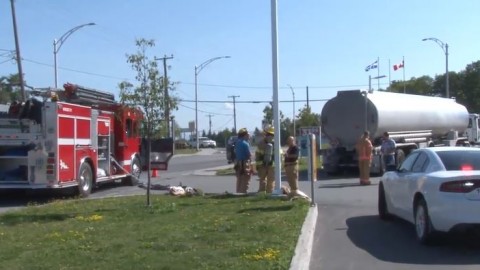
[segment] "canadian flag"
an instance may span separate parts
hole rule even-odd
[[[404,67],[404,61],[403,61],[399,64],[393,65],[394,72],[395,71],[399,69]]]

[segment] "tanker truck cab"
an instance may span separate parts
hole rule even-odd
[[[466,136],[467,138],[471,145],[480,144],[480,127],[479,122],[480,118],[479,114],[474,113],[470,113],[469,116],[469,120],[468,127],[466,131]]]

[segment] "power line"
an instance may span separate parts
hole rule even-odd
[[[197,85],[201,86],[214,87],[225,88],[248,89],[267,89],[269,90],[273,88],[270,86],[252,86],[230,85],[208,84],[199,84]],[[131,81],[130,79],[122,78],[114,76],[101,74],[85,71],[78,70],[67,68],[60,68],[58,69],[74,72],[100,77],[112,79],[116,79],[120,80]],[[317,86],[307,86],[311,89],[319,89],[350,88],[359,88],[368,86],[365,84],[356,84],[352,85],[339,85]],[[52,65],[44,63],[29,59],[22,58],[22,60],[36,64],[46,66],[52,67]],[[179,84],[194,85],[194,83],[186,82],[179,82]],[[281,89],[289,89],[289,87],[278,87]],[[390,85],[387,83],[380,83],[380,85]],[[293,87],[294,89],[299,88],[304,88],[304,86],[300,87]],[[6,51],[5,49],[1,51]]]
[[[214,87],[228,88],[232,88],[253,89],[272,89],[272,87],[270,86],[248,86],[228,85],[208,84],[198,84],[198,85]],[[356,88],[368,86],[365,84],[357,84],[355,85],[340,85],[320,86],[308,86],[309,88],[314,89],[319,89],[340,88]],[[194,83],[186,82],[180,82],[183,84],[190,85],[194,85]],[[289,87],[279,87],[279,89],[289,89]],[[388,85],[388,83],[381,83],[381,85]],[[304,86],[300,87],[292,87],[295,88],[304,88]]]
[[[213,130],[222,131],[226,128],[227,128],[227,125],[234,119],[230,118],[227,122],[222,125],[219,126],[224,128],[217,128]]]
[[[234,101],[237,103],[270,103],[273,101],[267,101],[263,100],[265,101]],[[204,103],[226,103],[231,101],[222,101],[204,100],[200,101],[200,100],[197,102]],[[315,100],[310,99],[309,102],[325,102],[329,100],[331,99],[313,99]],[[283,100],[278,102],[285,103],[290,103],[294,101],[292,100]],[[196,102],[193,100],[185,100],[183,99],[179,101],[182,102]],[[301,102],[305,102],[308,100],[300,100],[296,99],[295,102],[296,103]]]
[[[232,116],[232,114],[226,114],[211,112],[201,110],[197,110],[200,112],[216,115],[228,116]],[[189,109],[194,110],[196,109],[182,104],[180,103],[178,103],[179,106]]]
[[[0,63],[1,64],[14,60],[12,59],[9,59],[5,60],[1,62]]]
[[[129,79],[117,77],[109,75],[106,75],[95,73],[83,71],[67,68],[63,68],[59,67],[59,69],[60,69],[73,72],[100,77],[114,79],[121,80],[130,81]],[[52,65],[43,63],[33,60],[22,58],[24,61],[29,62],[40,65],[52,67]]]

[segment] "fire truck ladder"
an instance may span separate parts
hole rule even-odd
[[[116,104],[114,94],[106,92],[69,83],[63,85],[65,90],[64,93],[65,97],[65,101],[78,104],[85,105],[109,105]]]

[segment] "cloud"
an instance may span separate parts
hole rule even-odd
[[[224,103],[226,109],[233,110],[234,107],[232,103]]]

